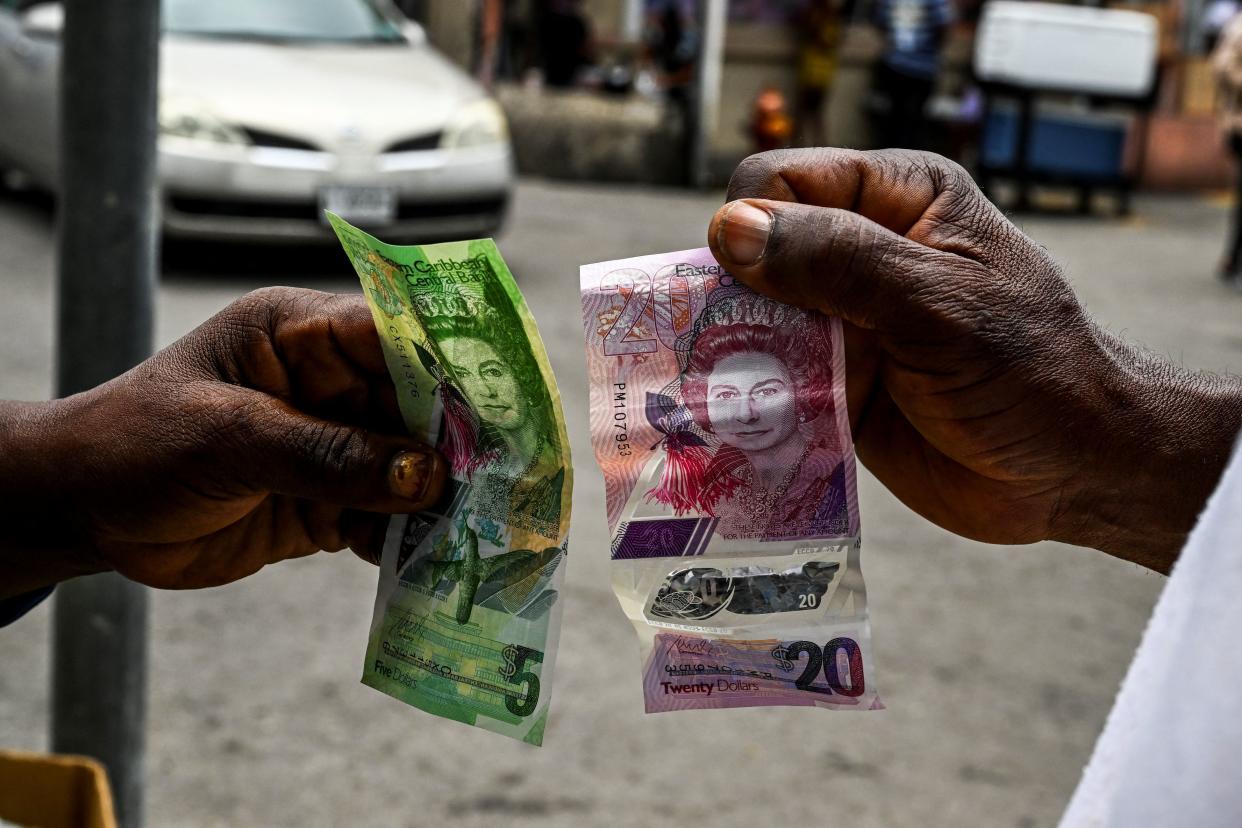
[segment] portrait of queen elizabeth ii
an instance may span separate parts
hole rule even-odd
[[[486,275],[466,286],[451,284],[419,295],[413,305],[428,339],[414,347],[422,364],[435,381],[444,416],[437,447],[449,462],[454,477],[475,487],[475,514],[555,538],[560,530],[562,490],[566,481],[562,453],[552,402],[531,345],[517,316],[503,311],[510,306],[500,298],[487,296],[495,276]]]
[[[834,344],[830,324],[822,315],[778,304],[737,285],[714,291],[699,319],[677,343],[681,371],[677,381],[648,400],[647,417],[663,434],[659,482],[646,494],[647,501],[666,505],[676,514],[699,513],[717,518],[716,534],[728,538],[761,538],[774,541],[849,534],[851,524],[846,489],[846,453],[834,400],[833,377]]]

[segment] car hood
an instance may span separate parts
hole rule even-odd
[[[285,45],[169,36],[162,39],[161,94],[167,105],[175,101],[177,106],[199,109],[231,125],[301,140],[325,150],[339,152],[379,151],[393,143],[441,131],[458,108],[485,95],[481,87],[430,47],[399,45]]]

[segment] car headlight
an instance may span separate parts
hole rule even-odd
[[[195,104],[191,102],[173,99],[174,100],[161,100],[159,107],[159,129],[161,135],[222,144],[243,145],[250,143],[245,134],[240,130],[226,123],[210,113],[205,106]]]
[[[443,134],[440,147],[450,149],[474,147],[508,142],[509,136],[507,121],[501,108],[495,101],[488,99],[481,99],[461,108],[450,121]]]

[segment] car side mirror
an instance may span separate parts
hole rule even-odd
[[[21,26],[22,32],[26,37],[34,39],[55,39],[59,37],[63,29],[65,12],[61,2],[45,2],[34,5],[21,14]]]

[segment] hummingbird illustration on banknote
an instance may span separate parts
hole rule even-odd
[[[508,613],[516,614],[531,604],[530,599],[545,576],[551,574],[558,564],[562,550],[557,547],[549,547],[540,552],[527,549],[518,549],[487,558],[479,556],[478,533],[467,523],[471,509],[462,509],[456,522],[456,540],[451,542],[446,534],[436,544],[436,553],[461,555],[452,559],[431,559],[421,563],[423,582],[432,587],[445,578],[458,584],[458,600],[455,618],[460,625],[468,623],[479,595],[494,600]]]

